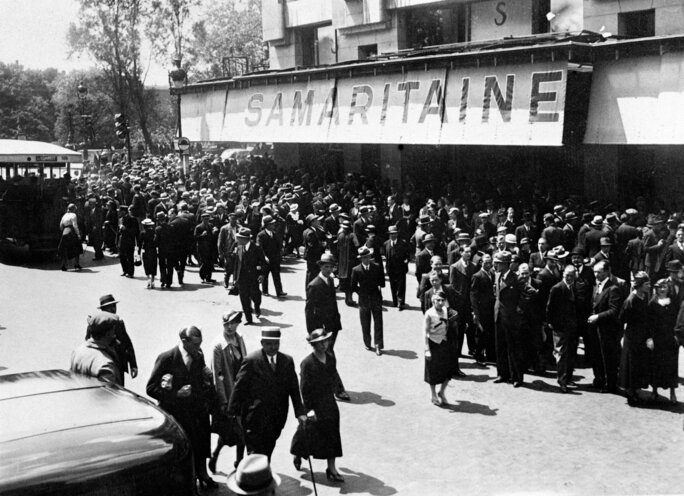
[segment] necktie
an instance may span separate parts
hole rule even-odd
[[[276,368],[275,357],[269,357],[270,365],[273,372],[277,371],[276,370]]]

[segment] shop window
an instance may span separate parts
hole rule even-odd
[[[406,11],[405,28],[405,48],[413,48],[462,42],[468,41],[466,25],[466,4],[457,4],[450,8],[419,8]]]
[[[358,46],[358,60],[366,60],[370,58],[375,57],[378,53],[377,44],[372,44],[370,45],[366,45]]]
[[[633,38],[651,37],[655,36],[655,9],[627,12],[618,14],[618,35]]]
[[[296,65],[303,67],[312,67],[316,65],[316,55],[317,49],[316,30],[312,27],[305,27],[296,30],[295,39],[295,49]]]

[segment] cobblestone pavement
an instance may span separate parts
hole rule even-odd
[[[681,468],[684,458],[684,403],[671,407],[664,402],[639,408],[629,408],[622,396],[599,394],[582,387],[567,395],[560,394],[554,377],[526,376],[526,386],[517,390],[506,384],[494,384],[495,368],[484,368],[465,358],[461,364],[468,377],[452,381],[446,393],[451,405],[441,409],[431,404],[428,386],[423,381],[421,318],[415,297],[415,279],[409,275],[407,294],[411,309],[401,312],[389,306],[384,313],[385,353],[381,358],[363,348],[357,310],[339,301],[343,327],[336,346],[339,370],[353,401],[340,404],[344,456],[337,464],[347,483],[334,485],[325,480],[325,461],[313,460],[318,494],[421,495],[471,494],[666,494],[684,493],[684,476]],[[0,297],[4,303],[0,321],[0,374],[39,369],[68,368],[71,350],[83,339],[87,314],[96,308],[99,296],[110,292],[120,300],[119,313],[125,321],[137,351],[140,373],[138,379],[127,378],[127,387],[142,395],[156,355],[176,344],[179,327],[192,323],[204,329],[204,350],[221,329],[220,316],[226,308],[239,308],[238,296],[228,296],[221,285],[210,287],[199,284],[198,268],[190,268],[185,289],[148,290],[140,268],[134,280],[122,278],[117,258],[91,263],[92,254],[87,254],[82,273],[61,272],[55,263],[28,267],[0,265]],[[290,294],[284,302],[264,296],[261,324],[280,326],[283,332],[281,351],[292,355],[298,364],[310,351],[304,326],[304,262],[288,259],[283,267],[284,290]],[[292,466],[289,445],[296,423],[291,416],[273,456],[273,468],[283,478],[278,494],[314,494],[307,462],[299,473]],[[224,447],[215,478],[222,483],[232,468],[234,450]],[[259,327],[239,327],[249,351],[259,347]],[[577,371],[581,385],[592,381],[591,369],[581,368]],[[224,485],[212,494],[228,495]],[[684,376],[684,356],[680,361],[680,376]]]

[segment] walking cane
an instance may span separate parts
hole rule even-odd
[[[309,441],[308,436],[307,425],[309,421],[307,417],[303,424],[304,432],[304,439],[306,447],[307,457],[308,465],[309,463],[311,477],[314,491],[314,496],[318,496],[317,494],[317,490],[315,481],[315,477],[312,466],[311,457],[309,453]]]

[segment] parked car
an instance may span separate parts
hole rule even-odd
[[[0,376],[0,495],[95,495],[100,496],[193,495],[195,482],[191,448],[185,433],[175,420],[149,401],[121,387],[61,370],[52,370]]]

